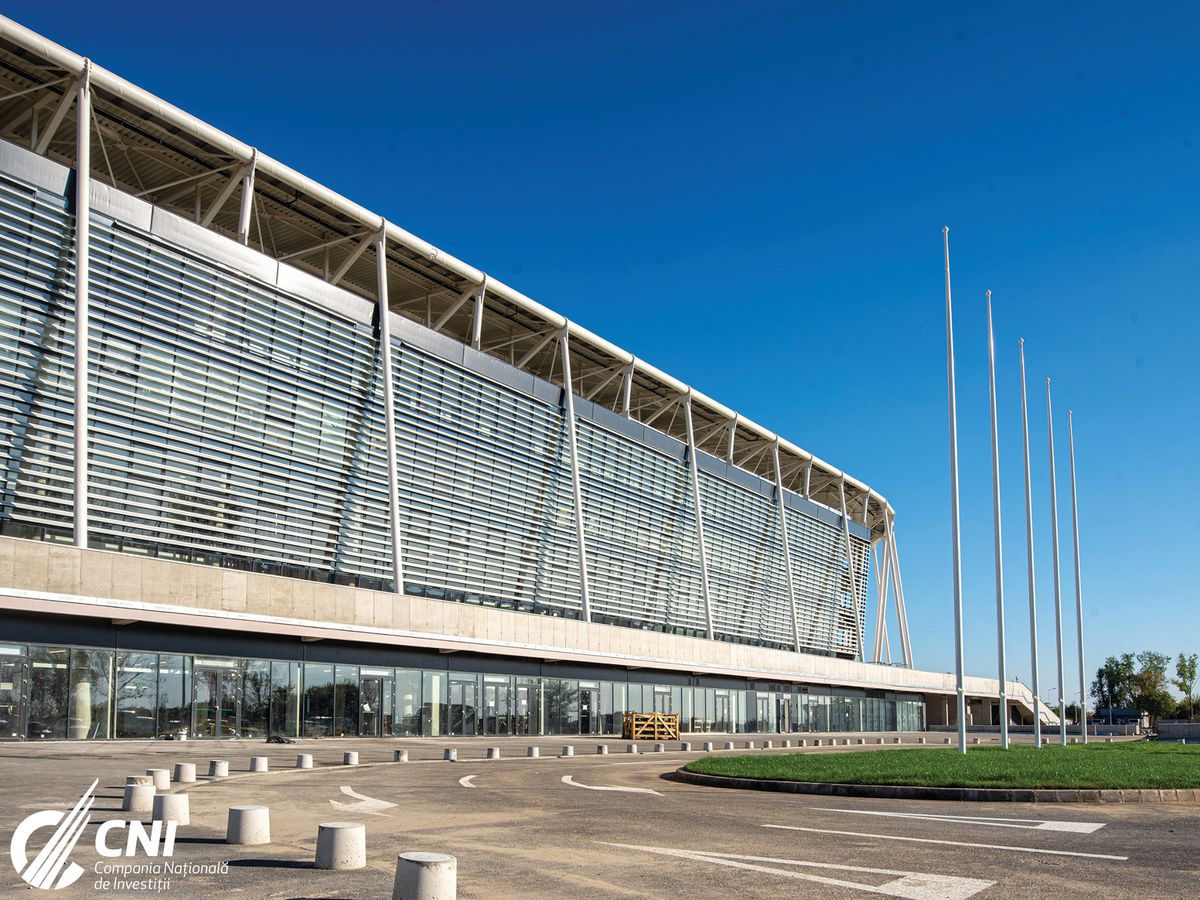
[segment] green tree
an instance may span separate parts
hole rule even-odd
[[[1175,706],[1175,701],[1167,689],[1167,677],[1166,672],[1170,659],[1167,655],[1152,651],[1143,651],[1137,655],[1138,670],[1134,678],[1134,705],[1141,711],[1148,714],[1152,721],[1171,714]]]
[[[1098,670],[1090,689],[1091,696],[1095,699],[1097,708],[1108,707],[1110,711],[1114,707],[1122,707],[1131,705],[1134,688],[1134,680],[1136,673],[1136,666],[1134,654],[1126,653],[1119,656],[1109,656]]]
[[[1185,696],[1187,705],[1187,713],[1189,721],[1194,718],[1195,706],[1194,695],[1197,676],[1198,662],[1200,662],[1200,655],[1194,653],[1186,657],[1181,651],[1176,661],[1176,677],[1172,681],[1175,687]]]

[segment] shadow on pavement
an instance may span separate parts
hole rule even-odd
[[[313,861],[301,860],[253,859],[235,859],[228,862],[228,867],[246,867],[292,869],[315,869]]]

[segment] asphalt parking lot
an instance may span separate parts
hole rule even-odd
[[[14,745],[0,747],[0,831],[7,842],[22,819],[39,810],[65,810],[98,778],[91,824],[70,856],[86,873],[58,897],[147,896],[207,897],[222,892],[257,898],[390,898],[396,853],[417,850],[451,853],[459,859],[459,897],[860,897],[868,894],[907,898],[1196,896],[1200,867],[1200,804],[999,804],[851,799],[736,791],[692,786],[671,780],[670,773],[698,752],[629,753],[623,740],[543,738],[301,741],[285,746],[256,742]],[[95,850],[94,831],[104,819],[118,818],[124,776],[177,762],[194,762],[202,776],[190,787],[191,825],[179,829],[173,861],[218,868],[134,890],[95,886],[106,864],[146,863],[147,857],[102,859]],[[317,826],[327,821],[357,821],[366,824],[368,867],[350,873],[312,868]],[[227,807],[250,802],[271,807],[272,844],[237,848],[224,843]],[[0,893],[30,890],[3,861]],[[211,759],[229,759],[231,777],[213,780],[203,776]],[[250,755],[267,755],[272,772],[248,774]],[[314,753],[316,769],[294,770],[296,752]],[[359,767],[340,765],[344,750],[360,752]],[[396,748],[409,748],[411,763],[391,763]],[[441,761],[446,746],[458,748],[459,762]],[[487,746],[501,746],[501,760],[484,760]],[[539,759],[524,756],[529,744],[540,746]],[[597,742],[608,743],[609,756],[596,755]],[[569,742],[576,756],[559,756]]]

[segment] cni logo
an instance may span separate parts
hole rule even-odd
[[[67,815],[58,810],[45,810],[33,813],[22,821],[15,831],[10,844],[11,861],[15,869],[24,881],[34,887],[48,890],[64,888],[76,882],[85,870],[68,858],[90,820],[90,811],[95,801],[93,793],[98,783],[98,778],[91,785]],[[35,831],[52,827],[56,828],[39,853],[31,861],[27,849],[28,841]]]

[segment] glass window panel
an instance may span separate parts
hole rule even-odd
[[[317,663],[304,663],[303,670],[304,711],[302,723],[302,735],[309,737],[331,736],[334,732],[334,701],[333,696],[334,668],[331,664]]]
[[[68,739],[104,739],[110,736],[109,726],[111,713],[111,675],[113,660],[113,652],[104,650],[81,650],[74,650],[71,656],[71,688],[68,725]]]
[[[153,738],[156,734],[156,703],[158,672],[158,654],[148,653],[121,653],[117,654],[117,672],[115,690],[115,736],[119,738]]]
[[[26,730],[27,736],[32,739],[53,738],[63,739],[67,737],[68,707],[68,673],[70,658],[68,649],[33,645],[29,650],[29,706]]]
[[[191,658],[180,655],[170,655],[162,654],[158,659],[157,721],[158,735],[165,737],[188,733],[190,726],[192,693],[190,679]]]

